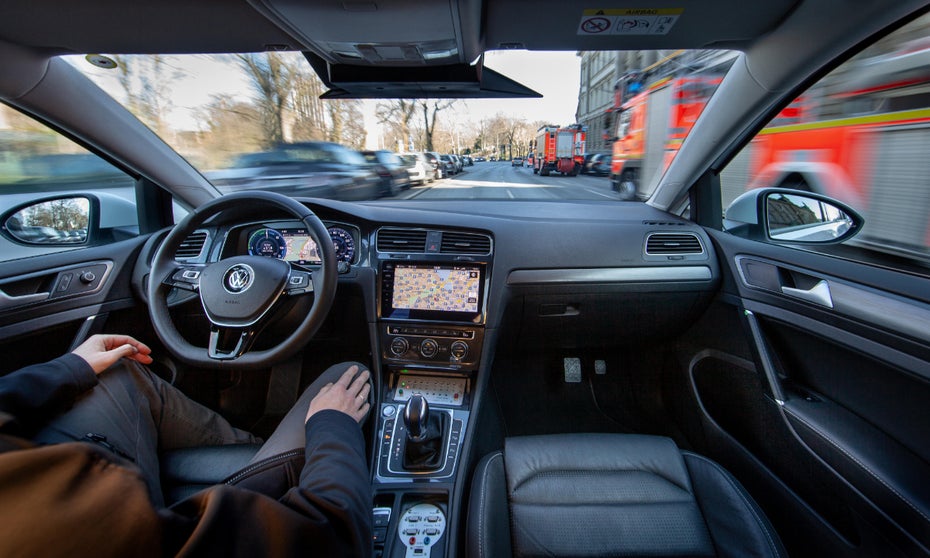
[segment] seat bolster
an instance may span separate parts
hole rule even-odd
[[[509,507],[507,496],[503,452],[497,451],[485,456],[477,465],[470,494],[467,524],[466,555],[475,558],[503,557],[512,556]]]
[[[691,489],[686,468],[676,445],[671,439],[657,436],[626,434],[607,434],[585,433],[513,437],[505,440],[507,489],[510,496],[530,478],[553,471],[645,471],[656,475],[690,493]]]
[[[684,451],[683,457],[691,478],[694,493],[715,546],[717,555],[722,558],[740,557],[779,558],[788,556],[774,529],[762,511],[745,490],[731,474],[714,462],[702,456]]]

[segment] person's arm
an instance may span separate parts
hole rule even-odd
[[[48,362],[26,367],[0,378],[0,410],[15,416],[19,422],[27,424],[40,419],[57,410],[97,384],[97,378],[91,366],[80,357],[71,352]]]
[[[27,423],[44,418],[71,402],[79,395],[97,385],[97,376],[120,358],[126,357],[145,364],[151,363],[150,350],[146,345],[128,336],[120,335],[93,335],[72,352],[48,362],[26,367],[0,378],[0,410],[14,416],[21,422]]]
[[[172,507],[173,520],[166,522],[166,548],[183,556],[277,556],[308,555],[334,557],[366,557],[372,554],[371,502],[372,496],[363,435],[358,422],[368,411],[369,372],[365,371],[352,381],[357,370],[352,366],[338,382],[324,387],[311,403],[306,424],[305,463],[296,486],[291,488],[279,501],[241,487],[219,486],[203,491]]]

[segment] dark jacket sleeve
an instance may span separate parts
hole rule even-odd
[[[80,357],[70,352],[60,357],[48,362],[23,368],[0,378],[0,411],[11,414],[22,424],[31,424],[48,418],[72,402],[79,395],[97,386],[97,378],[89,364]]]
[[[371,505],[372,497],[363,436],[360,427],[350,416],[337,411],[328,410],[317,413],[308,422],[305,461],[298,484],[277,501],[254,491],[232,486],[217,486],[201,492],[165,511],[166,546],[178,548],[179,555],[200,556],[286,556],[368,557],[372,552]]]

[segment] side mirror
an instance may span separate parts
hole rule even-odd
[[[853,237],[862,229],[865,220],[855,211],[841,202],[819,194],[783,188],[762,188],[748,191],[733,200],[726,210],[724,217],[724,229],[731,233],[749,238],[780,243],[820,244],[841,243]]]
[[[75,246],[87,244],[90,237],[95,205],[88,196],[67,196],[34,201],[15,207],[3,215],[0,227],[1,232],[12,240],[22,244],[45,246]]]

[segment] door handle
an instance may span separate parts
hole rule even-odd
[[[791,287],[783,286],[781,288],[782,293],[788,296],[821,305],[833,309],[833,303],[829,285],[826,280],[820,280],[809,289],[800,289]]]
[[[11,296],[1,290],[0,291],[0,310],[35,302],[41,301],[49,298],[50,292],[44,292],[19,296]]]

